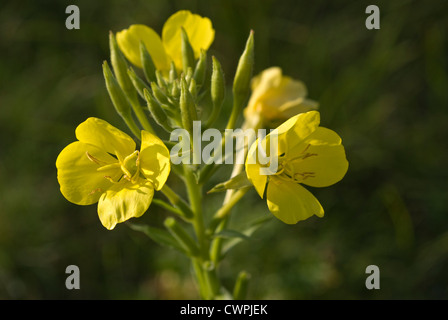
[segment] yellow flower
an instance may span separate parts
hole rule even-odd
[[[313,215],[324,216],[324,211],[318,200],[305,188],[301,184],[313,187],[324,187],[329,186],[341,180],[348,170],[348,163],[340,137],[334,131],[319,126],[320,120],[320,114],[316,111],[311,111],[294,116],[285,122],[260,141],[260,147],[258,139],[250,148],[246,162],[246,173],[248,178],[253,184],[260,197],[266,197],[269,210],[279,219],[288,224],[293,224],[306,219]],[[267,175],[260,174],[260,169],[269,165],[261,165],[257,156],[259,147],[267,151],[271,149],[276,151],[269,155],[268,160],[273,161],[275,156],[278,160],[278,166],[276,172],[271,172]],[[278,142],[275,148],[269,146],[274,136],[278,138]]]
[[[181,27],[183,27],[187,34],[195,55],[195,59],[199,57],[201,49],[207,50],[213,41],[215,32],[213,28],[210,19],[194,14],[187,10],[183,10],[177,12],[167,19],[163,27],[162,32],[162,38],[152,29],[145,25],[139,24],[132,25],[127,29],[122,30],[116,34],[117,42],[121,50],[129,61],[141,68],[142,64],[140,56],[140,41],[143,42],[151,57],[157,69],[162,71],[166,71],[170,69],[171,60],[175,63],[176,68],[182,70],[181,41]]]
[[[272,67],[265,70],[255,77],[253,79],[251,84],[252,92],[248,105],[244,111],[245,120],[251,123],[251,127],[263,126],[264,127],[274,127],[297,114],[313,110],[318,108],[317,102],[306,98],[307,94],[307,89],[304,83],[286,76],[282,75],[282,70],[278,67]]]
[[[98,213],[101,223],[109,230],[113,229],[117,223],[123,222],[133,217],[139,217],[145,213],[153,198],[154,190],[160,190],[166,181],[170,171],[170,162],[169,151],[160,139],[147,131],[141,131],[141,147],[140,151],[135,150],[136,145],[133,139],[123,132],[103,120],[96,118],[89,118],[76,128],[75,134],[78,141],[72,143],[63,149],[56,160],[57,174],[61,192],[68,201],[80,205],[89,205],[98,202]]]

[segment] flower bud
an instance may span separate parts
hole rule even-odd
[[[181,77],[181,86],[180,103],[180,107],[183,127],[192,135],[193,129],[193,121],[197,120],[197,115],[195,103],[187,87],[185,79]]]
[[[159,103],[155,100],[147,89],[143,90],[145,100],[147,101],[148,108],[155,122],[164,129],[169,132],[173,131],[172,127],[168,124],[168,120],[167,116],[161,107]]]
[[[138,102],[136,90],[133,85],[128,75],[127,70],[128,68],[127,63],[118,46],[115,38],[113,33],[111,31],[109,35],[110,54],[111,64],[117,81],[120,86],[125,94],[132,103]]]
[[[251,31],[248,40],[247,40],[245,49],[239,60],[233,84],[233,106],[231,116],[228,123],[227,128],[233,128],[249,94],[250,88],[250,83],[252,76],[253,67],[254,63],[254,40],[253,31]]]
[[[162,104],[170,104],[170,103],[167,96],[166,95],[157,84],[158,83],[152,82],[150,83],[151,87],[154,97]]]
[[[106,60],[103,64],[103,73],[106,83],[106,87],[112,102],[116,111],[125,122],[132,131],[135,136],[140,137],[139,130],[132,118],[131,111],[131,106],[129,101],[126,97],[122,89],[113,75]]]
[[[189,91],[194,99],[196,99],[197,95],[197,86],[196,82],[194,78],[191,78],[189,86]]]
[[[191,45],[186,32],[182,26],[181,31],[181,36],[182,40],[181,44],[182,62],[182,66],[184,71],[188,69],[189,67],[192,68],[194,67],[195,63],[194,51]]]
[[[207,54],[205,50],[201,50],[200,56],[195,68],[193,77],[195,80],[199,88],[203,85],[206,75],[207,67]]]
[[[160,70],[156,70],[155,74],[156,74],[157,83],[159,87],[160,88],[165,91],[167,88],[167,84],[165,80],[161,71]]]
[[[307,87],[303,82],[282,74],[281,68],[277,67],[270,67],[253,78],[251,82],[252,92],[247,106],[244,110],[245,123],[250,127],[256,129],[259,127],[268,128],[274,128],[288,119],[300,113],[318,109],[318,102],[307,98]]]
[[[152,59],[143,42],[140,42],[140,55],[145,76],[148,82],[152,82],[157,80],[155,74],[156,68]]]
[[[171,64],[171,68],[169,72],[169,79],[170,83],[172,83],[178,78],[178,74],[174,63],[172,60]]]
[[[118,114],[122,117],[127,117],[131,115],[131,108],[130,104],[125,95],[122,89],[113,75],[109,67],[108,63],[104,60],[103,67],[103,72],[108,92],[114,106]]]
[[[139,94],[142,98],[146,98],[144,96],[143,90],[145,89],[150,90],[150,89],[144,81],[137,75],[133,69],[133,68],[130,67],[128,70],[128,75],[132,83]]]
[[[212,108],[213,106],[212,112],[208,120],[206,125],[209,127],[215,122],[218,116],[225,97],[225,80],[223,71],[221,65],[217,59],[213,55],[212,59],[213,63],[211,81],[211,88]]]

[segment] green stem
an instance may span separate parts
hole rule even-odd
[[[190,236],[177,222],[174,218],[170,217],[165,220],[164,224],[172,235],[185,250],[190,256],[194,257],[198,255],[199,251],[195,242]]]
[[[153,199],[152,202],[154,204],[160,206],[160,207],[165,209],[180,216],[184,216],[183,212],[179,209],[175,207],[160,199]]]
[[[194,216],[192,221],[198,240],[199,247],[203,258],[207,259],[207,255],[205,249],[206,244],[205,239],[205,231],[202,210],[202,186],[198,185],[192,171],[186,166],[184,168],[184,174],[186,186],[191,208]]]
[[[208,285],[207,286],[205,276],[204,274],[201,261],[200,259],[195,258],[193,259],[192,260],[192,264],[195,277],[197,281],[199,292],[202,299],[206,299],[207,300],[211,299],[212,295]]]
[[[245,299],[247,294],[248,288],[248,281],[249,283],[250,276],[247,272],[243,271],[241,271],[238,275],[235,285],[233,293],[233,298],[236,300],[241,300]]]
[[[196,234],[200,254],[199,258],[193,260],[193,265],[198,283],[200,287],[201,295],[207,299],[214,299],[217,295],[221,286],[216,271],[216,265],[210,262],[209,251],[209,243],[206,238],[202,208],[202,186],[198,184],[192,171],[188,166],[184,166],[184,174],[187,191],[192,211],[194,215],[192,223]]]
[[[215,233],[223,230],[227,226],[229,219],[229,214],[231,210],[238,202],[247,192],[251,188],[244,188],[239,190],[231,196],[229,200],[215,213],[214,218],[211,224],[211,228]],[[212,242],[211,247],[210,253],[212,262],[217,265],[221,259],[221,251],[223,242],[222,238],[218,237]],[[215,228],[215,227],[216,225],[219,225]]]
[[[230,198],[229,201],[224,204],[215,214],[214,218],[221,219],[227,216],[231,210],[245,194],[249,191],[250,187],[247,187],[240,189],[233,194]]]

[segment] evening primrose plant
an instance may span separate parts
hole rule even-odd
[[[251,31],[239,60],[231,86],[232,109],[228,113],[223,111],[222,106],[228,92],[224,74],[217,56],[209,57],[207,52],[214,39],[215,32],[209,19],[185,10],[174,13],[164,24],[161,36],[148,26],[136,24],[116,33],[109,33],[110,62],[103,62],[103,73],[107,90],[114,108],[128,128],[132,136],[118,129],[104,120],[92,117],[79,124],[75,131],[76,141],[63,148],[56,161],[57,175],[62,195],[70,202],[80,205],[91,205],[97,203],[97,214],[102,225],[111,231],[121,223],[144,233],[159,244],[173,248],[189,258],[201,299],[245,299],[250,275],[243,271],[237,274],[233,288],[225,288],[220,280],[219,267],[227,252],[235,245],[247,238],[268,219],[257,220],[246,229],[232,230],[229,225],[232,209],[252,188],[265,200],[271,214],[286,224],[294,224],[315,215],[322,218],[324,210],[320,203],[304,186],[323,187],[332,185],[341,180],[347,171],[348,164],[341,138],[336,132],[320,126],[320,115],[317,102],[308,99],[305,85],[300,81],[284,75],[279,67],[271,67],[253,78],[254,52],[254,33]],[[163,226],[146,225],[138,218],[151,212],[153,204],[163,208],[166,215]],[[212,216],[206,216],[204,201],[208,194],[218,192],[224,193],[222,204]],[[230,162],[234,166],[230,178],[210,188],[209,182],[219,169]],[[184,185],[186,193],[179,193],[168,185],[171,174],[177,176]],[[240,136],[251,130],[252,134],[237,148],[228,148]],[[227,121],[224,128],[213,128],[218,119]],[[214,137],[215,142],[202,148],[201,139],[209,141]],[[237,128],[238,120],[244,117],[243,125]]]

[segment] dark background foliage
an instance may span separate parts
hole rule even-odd
[[[229,253],[221,269],[225,284],[230,288],[238,270],[246,270],[253,276],[248,297],[255,299],[446,299],[448,292],[448,219],[447,200],[448,157],[446,140],[448,136],[447,6],[445,1],[272,1],[201,1],[135,1],[11,1],[1,3],[0,15],[0,299],[180,299],[197,297],[187,260],[175,252],[155,244],[152,240],[122,224],[109,232],[99,223],[95,206],[82,207],[71,204],[61,196],[56,178],[55,160],[61,149],[74,140],[74,128],[88,117],[96,116],[126,130],[110,103],[102,76],[101,63],[109,58],[108,30],[116,32],[134,23],[145,23],[160,32],[165,20],[178,9],[187,9],[212,19],[216,34],[210,53],[220,59],[229,84],[250,30],[255,30],[256,74],[269,66],[280,66],[285,74],[304,81],[308,87],[310,97],[320,102],[322,125],[337,131],[343,139],[351,166],[344,180],[332,187],[312,190],[327,211],[324,219],[314,217],[291,227],[274,219]],[[269,216],[265,201],[252,192],[234,209],[235,225],[250,212]],[[80,267],[82,289],[69,291],[65,287],[65,267],[72,263]],[[381,11],[381,30],[367,30],[365,8],[370,4],[377,4]],[[77,3],[81,12],[81,30],[67,30],[65,7]],[[381,290],[366,290],[366,267],[373,264],[381,269]],[[157,223],[164,217],[163,211],[154,206],[138,222]],[[206,208],[217,209],[221,195],[211,196]]]

